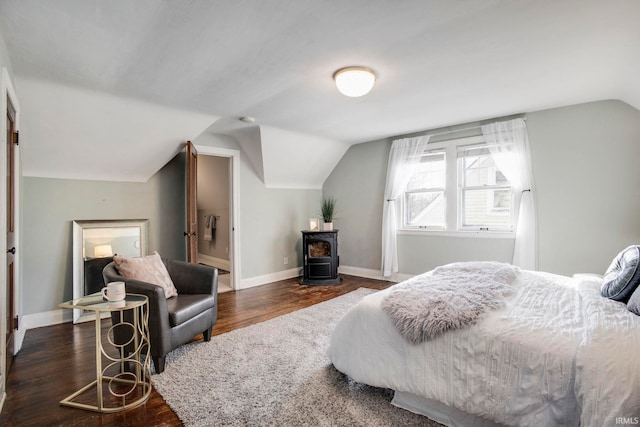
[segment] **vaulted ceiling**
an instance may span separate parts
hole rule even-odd
[[[33,175],[64,176],[74,155],[91,162],[91,171],[100,170],[109,159],[91,158],[99,147],[123,153],[133,149],[139,163],[145,151],[153,153],[134,179],[147,178],[175,153],[180,138],[194,138],[219,118],[255,117],[257,126],[278,131],[260,132],[278,139],[262,145],[262,151],[276,145],[279,152],[270,168],[278,171],[281,151],[296,150],[295,138],[311,141],[298,149],[308,154],[310,145],[333,144],[337,155],[350,144],[493,117],[603,99],[620,99],[640,109],[640,24],[640,2],[635,0],[401,0],[246,0],[224,1],[155,0],[0,0],[0,33],[6,44],[19,92],[23,85],[27,93],[24,110],[49,123],[32,132],[24,169]],[[63,111],[52,112],[56,97],[66,98],[66,87],[75,95],[68,108],[79,114],[83,97],[126,100],[127,108],[114,104],[123,138],[103,138],[98,133],[113,126],[108,117],[88,121],[108,120],[95,130],[81,128],[81,139],[72,128],[59,139],[49,133]],[[331,76],[336,69],[350,65],[366,65],[375,71],[378,78],[373,91],[363,98],[346,98],[336,91]],[[130,119],[134,112],[151,105],[148,118]],[[40,104],[38,93],[49,98]],[[64,123],[72,127],[75,121],[70,118]]]

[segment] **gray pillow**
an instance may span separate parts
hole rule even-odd
[[[638,287],[634,292],[628,302],[627,307],[628,310],[637,315],[640,315],[640,287]]]
[[[632,245],[625,249],[616,256],[607,270],[605,274],[601,289],[602,296],[618,301],[627,302],[640,283],[640,246],[636,245]]]

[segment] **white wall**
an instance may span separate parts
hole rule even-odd
[[[72,179],[136,182],[146,182],[180,151],[184,142],[197,136],[216,120],[216,116],[172,108],[115,95],[61,84],[20,77],[22,114],[24,118],[21,135],[25,143],[24,150],[25,176]]]
[[[299,133],[268,126],[260,126],[260,133],[265,185],[269,188],[321,189],[324,182],[331,171],[350,145],[349,143]]]
[[[3,67],[7,68],[7,69],[12,80],[14,76],[12,67],[6,47],[4,40],[0,34],[0,69]]]

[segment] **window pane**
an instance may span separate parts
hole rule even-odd
[[[493,191],[493,205],[492,207],[494,211],[507,211],[510,209],[511,201],[511,190],[495,190],[487,190],[489,191]]]
[[[467,187],[472,186],[495,185],[509,185],[509,182],[504,175],[498,168],[490,154],[479,155],[469,156],[461,158],[463,173],[463,186]]]
[[[462,222],[462,226],[478,226],[487,227],[490,229],[507,229],[511,228],[511,189],[474,189],[472,190],[462,190],[463,215]]]
[[[445,170],[446,166],[445,157],[443,152],[432,152],[423,156],[407,186],[408,191],[414,190],[436,188],[444,188],[446,177]]]
[[[445,200],[443,191],[431,191],[429,192],[406,193],[406,225],[413,226],[430,226],[445,227]]]

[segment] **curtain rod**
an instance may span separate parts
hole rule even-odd
[[[448,134],[470,130],[481,128],[481,125],[477,125],[479,126],[475,126],[471,127],[445,131],[431,134],[427,133],[425,136],[427,135],[431,137],[436,136]]]
[[[426,133],[425,136],[427,136],[427,135],[431,137],[436,136],[449,134],[458,132],[462,132],[464,131],[477,129],[482,127],[484,125],[476,125],[478,126],[473,126],[471,127],[452,130],[444,131],[436,133]],[[526,121],[526,117],[522,117],[523,120]]]

